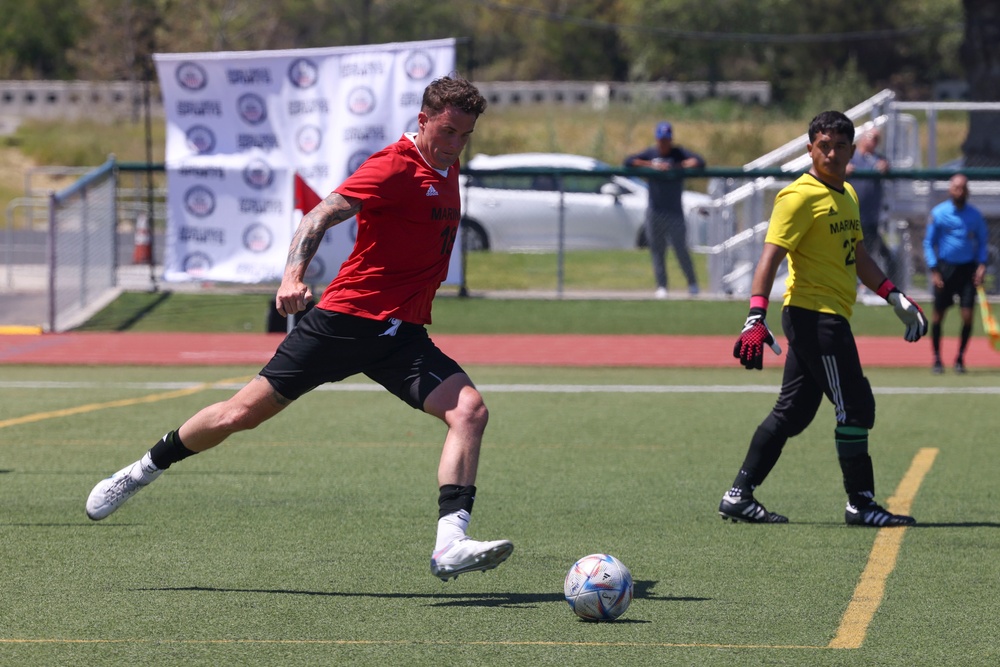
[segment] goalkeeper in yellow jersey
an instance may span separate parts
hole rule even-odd
[[[779,265],[787,256],[788,273],[782,311],[782,327],[789,342],[781,388],[774,408],[753,433],[744,462],[718,509],[723,519],[753,523],[787,523],[787,517],[767,510],[753,495],[775,465],[787,440],[803,431],[812,421],[825,395],[833,405],[836,419],[834,437],[847,497],[846,524],[874,527],[914,525],[913,517],[891,513],[875,502],[873,465],[868,450],[868,434],[875,422],[875,400],[869,383],[864,374],[849,321],[855,299],[858,280],[888,301],[905,326],[904,340],[914,342],[927,333],[927,321],[920,307],[898,290],[864,249],[857,194],[845,179],[847,167],[854,152],[854,124],[841,112],[827,111],[816,116],[809,124],[807,150],[812,160],[812,168],[777,194],[764,245],[752,282],[749,313],[733,353],[747,369],[762,369],[764,344],[778,350],[765,321],[769,298]]]

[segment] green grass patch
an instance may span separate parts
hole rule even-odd
[[[749,307],[743,299],[725,301],[692,300],[552,299],[497,299],[478,296],[459,297],[451,290],[436,299],[433,310],[434,323],[428,328],[433,333],[659,334],[666,335],[737,335]],[[194,332],[264,332],[272,296],[264,292],[212,294],[169,292],[150,293],[135,292],[124,294],[77,330],[83,331]],[[901,335],[901,325],[888,306],[855,306],[852,324],[856,335]],[[780,311],[774,306],[769,323],[774,331],[781,333]],[[975,336],[983,335],[977,326]]]
[[[437,513],[435,473],[445,427],[365,382],[335,391],[316,390],[267,424],[177,465],[108,520],[95,524],[84,517],[83,502],[97,480],[135,459],[164,432],[204,405],[231,396],[231,385],[165,401],[85,411],[65,418],[41,413],[156,394],[181,382],[207,382],[255,372],[256,368],[80,368],[13,366],[0,379],[0,504],[7,509],[0,525],[0,657],[4,664],[350,665],[391,664],[623,665],[846,664],[900,665],[991,664],[1000,659],[992,628],[1000,533],[993,512],[992,425],[986,418],[955,420],[955,414],[989,415],[995,402],[996,377],[932,378],[922,371],[872,371],[879,401],[879,422],[871,436],[878,496],[887,500],[922,446],[942,450],[916,495],[913,511],[921,523],[905,533],[899,557],[860,650],[828,650],[875,542],[876,531],[843,526],[843,491],[832,441],[833,411],[825,404],[812,427],[791,441],[759,498],[791,517],[790,526],[738,526],[719,521],[715,507],[736,472],[753,429],[772,404],[781,372],[726,370],[471,368],[491,410],[471,534],[482,539],[510,538],[517,548],[499,569],[441,584],[427,571]],[[607,624],[581,623],[561,598],[562,577],[575,559],[598,550],[613,553],[632,569],[638,595],[621,622]],[[38,420],[11,426],[7,420],[34,414]],[[950,394],[940,387],[957,383],[967,390]],[[969,393],[968,387],[988,387],[994,394]]]

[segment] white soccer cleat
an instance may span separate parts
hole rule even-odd
[[[89,518],[95,521],[105,518],[114,512],[127,500],[142,488],[156,479],[163,471],[155,468],[150,463],[148,467],[143,467],[143,459],[126,467],[98,483],[91,492],[86,503],[86,512]]]
[[[451,542],[448,546],[433,554],[431,560],[431,573],[445,581],[467,572],[484,571],[495,568],[509,557],[514,547],[510,541],[503,540],[484,542],[464,538]]]

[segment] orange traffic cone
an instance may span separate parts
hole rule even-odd
[[[151,253],[151,239],[147,215],[141,211],[136,218],[135,226],[134,243],[133,264],[150,264],[152,260]]]

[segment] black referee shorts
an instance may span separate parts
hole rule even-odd
[[[875,399],[869,383],[863,373],[855,340],[848,320],[841,316],[790,306],[782,310],[782,326],[789,343],[780,393],[772,413],[783,425],[787,435],[796,435],[810,425],[825,395],[833,405],[837,424],[871,429],[875,424]]]
[[[278,347],[273,357],[260,372],[280,395],[293,401],[321,384],[340,381],[350,376],[362,373],[382,386],[415,409],[421,410],[428,395],[451,375],[464,372],[460,365],[437,348],[431,340],[423,326],[395,320],[373,320],[321,309],[316,307],[307,311]]]
[[[934,308],[939,312],[946,310],[954,304],[955,297],[958,296],[960,308],[971,308],[975,306],[976,292],[974,282],[974,276],[977,267],[976,263],[954,264],[939,261],[937,268],[941,274],[944,282],[943,288],[934,288]]]

